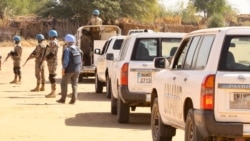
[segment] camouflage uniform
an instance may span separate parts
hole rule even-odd
[[[21,83],[21,61],[22,51],[22,47],[20,43],[17,43],[14,48],[14,50],[11,54],[10,52],[11,56],[12,60],[13,58],[13,71],[15,76],[14,80],[9,83]],[[17,77],[19,78],[17,81]]]
[[[44,42],[45,41],[43,41],[39,43],[34,50],[29,58],[30,59],[35,58],[35,74],[37,81],[37,87],[31,90],[32,91],[43,91],[45,90],[44,85],[45,87],[45,80],[44,69],[45,67],[44,62],[42,62],[44,52],[46,48],[46,46]],[[40,86],[39,88],[40,84],[42,84],[41,89]]]
[[[55,39],[50,41],[48,46],[46,50],[45,56],[47,63],[49,74],[49,79],[51,84],[51,88],[52,90],[50,94],[46,95],[46,98],[50,98],[55,97],[56,83],[55,77],[56,75],[56,71],[58,63],[58,59],[57,56],[59,45],[57,40]]]

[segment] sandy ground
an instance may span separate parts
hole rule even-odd
[[[0,141],[50,141],[55,140],[60,141],[114,141],[112,140],[121,141],[133,140],[144,141],[152,141],[150,126],[150,112],[149,108],[139,108],[131,114],[129,124],[118,124],[116,120],[116,116],[110,114],[110,101],[105,96],[105,94],[94,94],[94,79],[86,79],[84,82],[80,83],[78,88],[79,94],[78,100],[75,105],[68,105],[70,98],[67,98],[66,104],[59,104],[54,102],[61,97],[57,94],[57,98],[46,99],[44,96],[50,92],[50,85],[47,79],[46,87],[46,91],[42,92],[29,92],[36,86],[36,80],[34,74],[34,60],[30,60],[22,69],[22,84],[9,84],[9,82],[13,80],[13,74],[12,69],[13,65],[10,57],[9,60],[2,65],[2,69],[0,72]],[[34,48],[30,47],[24,47],[23,50],[22,65],[28,56]],[[4,60],[7,54],[13,47],[0,47],[0,55],[2,55],[2,61]],[[58,66],[57,85],[57,93],[60,93],[60,71],[61,65]],[[183,131],[178,131],[174,141],[182,141],[184,135]],[[48,72],[46,66],[46,77],[48,77]],[[69,86],[69,92],[71,92],[71,87]]]

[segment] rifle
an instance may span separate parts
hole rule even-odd
[[[13,51],[12,51],[8,53],[7,56],[4,61],[2,65],[7,61],[9,57],[13,55]]]
[[[47,48],[48,48],[48,45],[47,45],[43,53],[41,61],[39,65],[39,67],[40,69],[44,60],[45,60]]]
[[[27,62],[31,59],[32,56],[36,55],[36,50],[34,50],[29,56],[26,60],[24,64],[22,65],[25,66]]]

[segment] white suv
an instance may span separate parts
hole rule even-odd
[[[155,64],[156,68],[165,68],[155,75],[154,88],[152,92],[151,102],[153,102],[151,118],[152,135],[154,141],[171,141],[177,129],[181,129],[185,130],[185,141],[230,141],[241,140],[250,141],[250,63],[250,27],[227,27],[223,28],[219,28],[205,29],[192,32],[185,36],[170,63],[164,58],[155,58]]]
[[[112,60],[114,60],[112,69],[110,69],[111,83],[112,92],[111,99],[111,114],[117,114],[119,124],[120,123],[127,123],[129,120],[130,106],[133,111],[137,107],[150,107],[150,100],[152,84],[154,83],[154,79],[155,73],[160,69],[155,69],[153,63],[154,57],[158,57],[162,56],[167,57],[172,56],[175,49],[176,49],[185,33],[139,33],[135,34],[132,34],[126,37],[122,45],[118,59],[113,59],[113,54],[107,54],[107,59]],[[169,53],[172,52],[172,54]]]
[[[126,36],[112,36],[106,42],[104,46],[104,48],[100,49],[98,48],[94,50],[95,54],[98,55],[97,59],[96,68],[95,87],[95,92],[98,93],[102,93],[104,85],[105,86],[107,86],[106,90],[107,96],[109,99],[111,94],[110,90],[111,88],[109,87],[110,81],[109,82],[110,75],[109,71],[111,64],[112,66],[112,61],[110,61],[106,60],[106,54],[109,53],[113,53],[115,59],[119,54],[119,52],[123,41]]]

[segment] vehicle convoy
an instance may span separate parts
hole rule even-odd
[[[250,141],[250,117],[249,119],[250,106],[250,27],[225,27],[223,28],[218,28],[204,29],[192,32],[186,35],[183,39],[175,54],[172,58],[170,63],[166,58],[155,58],[154,63],[155,67],[162,70],[156,74],[151,97],[152,106],[151,121],[152,136],[154,141],[171,141],[176,132],[176,128],[185,130],[185,141],[236,141],[241,140]]]
[[[95,76],[96,69],[96,65],[97,57],[98,56],[94,55],[94,49],[97,48],[102,48],[107,40],[111,37],[113,36],[117,36],[121,35],[121,30],[118,26],[114,25],[85,25],[87,26],[82,26],[77,29],[76,39],[77,39],[76,45],[79,46],[82,50],[84,54],[83,57],[83,65],[82,70],[79,76],[79,78],[80,82],[83,78],[84,77]]]
[[[130,107],[133,112],[137,107],[150,107],[150,101],[152,86],[154,82],[154,77],[155,73],[160,70],[154,68],[153,61],[154,57],[162,57],[160,56],[168,57],[173,55],[174,51],[179,44],[181,40],[185,33],[138,33],[136,34],[132,34],[126,37],[123,42],[119,55],[115,60],[113,52],[106,55],[108,60],[113,60],[112,69],[110,69],[111,89],[111,114],[117,114],[117,118],[119,123],[125,123],[129,122]]]
[[[111,89],[109,84],[111,83],[110,80],[110,75],[111,75],[109,70],[113,68],[111,68],[113,62],[111,61],[106,60],[106,54],[108,53],[112,53],[114,54],[114,58],[117,58],[118,55],[123,41],[126,36],[111,36],[110,39],[106,41],[104,48],[101,49],[97,48],[94,51],[94,53],[98,56],[97,59],[96,69],[95,86],[95,92],[98,93],[102,93],[104,85],[105,87],[106,85],[106,94],[109,99],[111,95]]]

